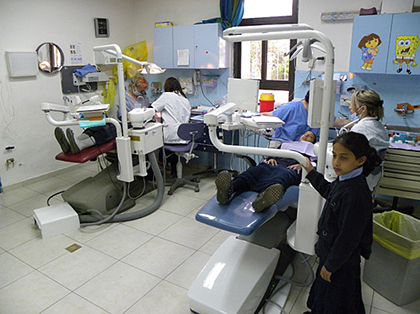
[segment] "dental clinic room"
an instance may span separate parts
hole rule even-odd
[[[190,314],[420,314],[420,109],[420,0],[130,0],[40,1],[0,0],[0,314]]]

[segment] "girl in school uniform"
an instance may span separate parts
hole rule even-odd
[[[372,217],[373,209],[371,192],[365,178],[381,161],[374,148],[370,146],[366,137],[362,134],[350,132],[341,135],[333,141],[333,164],[334,170],[338,176],[334,182],[329,182],[324,179],[323,175],[314,170],[310,162],[303,166],[308,172],[307,177],[314,187],[326,201],[318,223],[318,240],[315,246],[315,251],[319,259],[319,267],[306,304],[311,310],[311,314],[364,314],[365,310],[362,298],[360,271],[361,256],[368,260],[370,255],[373,238],[372,225]]]

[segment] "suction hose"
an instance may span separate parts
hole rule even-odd
[[[154,202],[149,206],[135,212],[118,214],[117,213],[124,202],[126,198],[127,194],[127,183],[124,183],[124,190],[122,199],[120,203],[117,207],[115,211],[110,215],[99,218],[88,215],[83,215],[79,216],[80,221],[82,227],[92,225],[97,225],[105,223],[123,222],[126,221],[135,220],[146,216],[152,213],[157,210],[160,206],[162,202],[164,195],[165,190],[165,186],[162,175],[159,168],[156,156],[153,151],[152,153],[147,154],[154,174],[155,174],[157,185],[157,196]]]

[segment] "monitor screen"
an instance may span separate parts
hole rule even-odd
[[[227,103],[234,103],[238,106],[236,107],[246,110],[254,112],[257,110],[258,103],[259,87],[259,80],[250,80],[230,78],[228,80],[228,84]]]

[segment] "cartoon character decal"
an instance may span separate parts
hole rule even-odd
[[[379,48],[377,48],[382,42],[380,38],[381,37],[374,33],[364,36],[360,41],[358,45],[358,46],[362,51],[362,59],[364,63],[361,69],[369,71],[373,70],[372,69],[372,64],[374,59],[378,53],[379,52]]]
[[[420,41],[417,36],[398,36],[396,39],[396,53],[395,51],[396,56],[395,61],[394,59],[393,64],[399,64],[399,67],[396,72],[399,73],[402,71],[402,64],[405,63],[407,67],[406,72],[411,75],[410,64],[414,67],[418,66],[415,62],[415,55]]]

